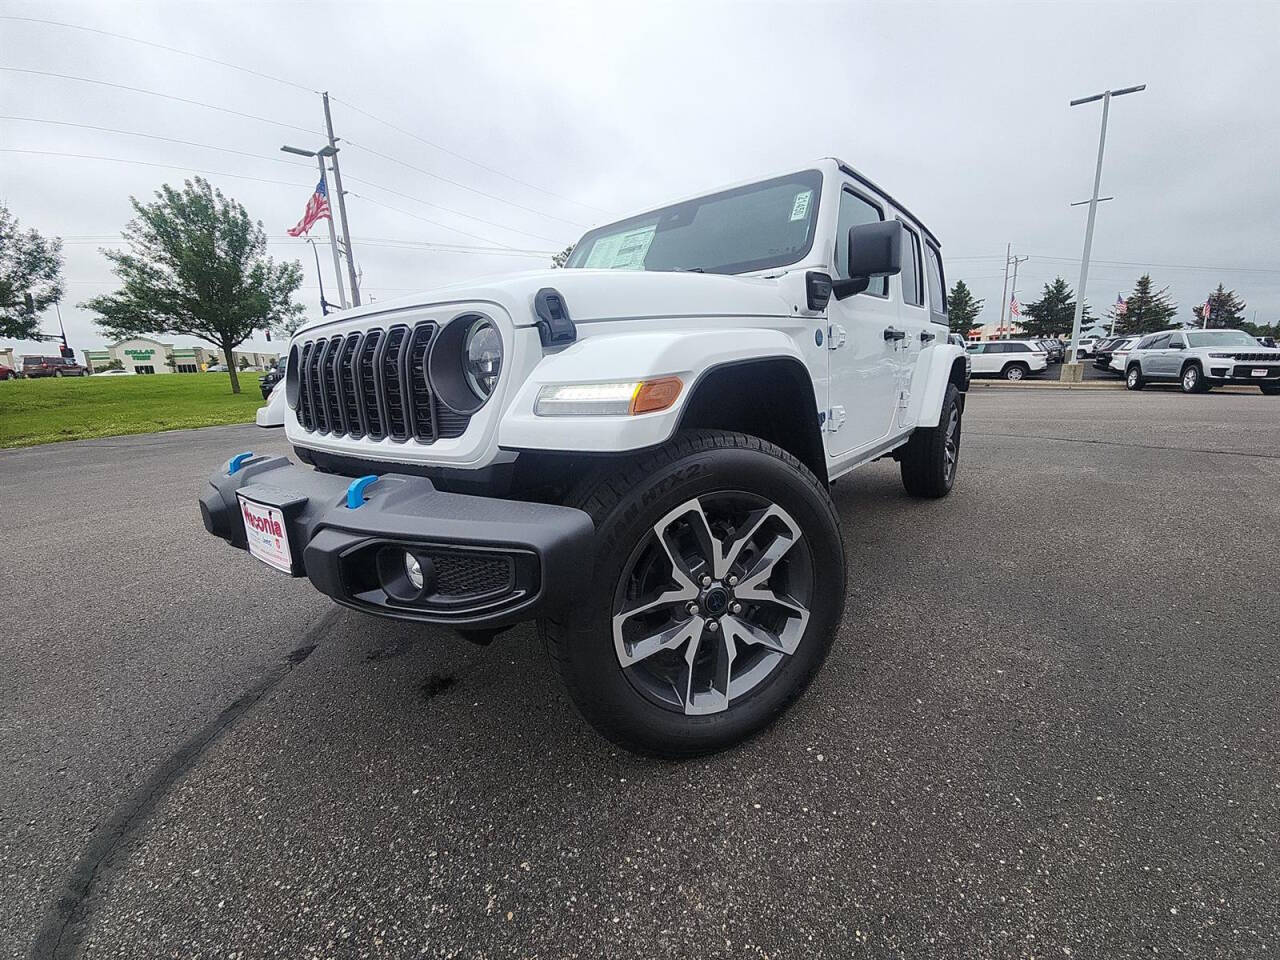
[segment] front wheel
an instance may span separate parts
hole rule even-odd
[[[1139,368],[1136,364],[1130,366],[1126,373],[1125,383],[1126,389],[1135,391],[1143,389],[1144,384],[1144,379]]]
[[[959,457],[962,419],[961,395],[954,384],[948,384],[937,427],[916,429],[908,442],[902,449],[900,464],[903,486],[911,496],[925,498],[941,498],[949,493],[953,485]]]
[[[804,691],[826,656],[843,610],[845,594],[844,555],[836,513],[824,486],[796,459],[773,444],[735,432],[702,430],[680,434],[656,450],[592,475],[567,501],[589,513],[596,526],[595,564],[589,586],[571,618],[542,623],[549,652],[579,712],[601,733],[630,751],[684,758],[718,750],[746,739],[773,721]]]
[[[1259,386],[1261,391],[1264,395],[1273,396],[1280,395],[1280,384],[1268,385],[1270,384],[1263,384]]]
[[[1189,365],[1183,370],[1180,383],[1182,392],[1188,394],[1205,392],[1205,383],[1203,374],[1199,366],[1193,363]]]

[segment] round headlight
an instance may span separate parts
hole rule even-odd
[[[489,319],[477,318],[468,330],[463,347],[463,368],[469,386],[482,401],[492,394],[500,375],[503,357],[502,342],[497,330]]]

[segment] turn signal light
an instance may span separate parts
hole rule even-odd
[[[670,407],[676,401],[682,388],[682,381],[676,377],[666,377],[641,383],[632,398],[629,412],[633,415],[664,410]]]

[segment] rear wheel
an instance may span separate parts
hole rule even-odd
[[[1002,375],[1006,380],[1015,382],[1023,379],[1029,374],[1029,368],[1026,364],[1020,363],[1011,363],[1004,368]]]
[[[923,498],[941,498],[949,493],[953,485],[960,449],[962,414],[959,391],[954,384],[949,384],[944,398],[938,427],[917,429],[903,449],[900,459],[901,474],[904,487],[910,495]]]
[[[60,378],[64,377],[64,372],[60,370],[56,370],[58,371],[55,371],[55,377]]]
[[[753,437],[721,430],[683,433],[656,450],[593,475],[568,500],[590,514],[596,526],[596,556],[591,584],[570,620],[542,622],[549,652],[579,712],[602,734],[630,750],[675,758],[716,751],[745,739],[771,722],[801,694],[826,657],[845,602],[844,554],[834,507],[823,485],[799,462],[776,446]]]
[[[1125,384],[1127,389],[1136,391],[1142,389],[1145,384],[1140,368],[1136,363],[1129,366],[1126,372]]]
[[[1198,364],[1190,363],[1183,369],[1180,382],[1182,392],[1189,394],[1194,393],[1201,393],[1205,391],[1205,380],[1201,369]]]

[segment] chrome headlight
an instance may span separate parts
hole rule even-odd
[[[489,319],[481,317],[471,323],[463,342],[463,370],[468,384],[479,400],[485,400],[491,395],[500,375],[503,361],[503,348],[500,334]]]

